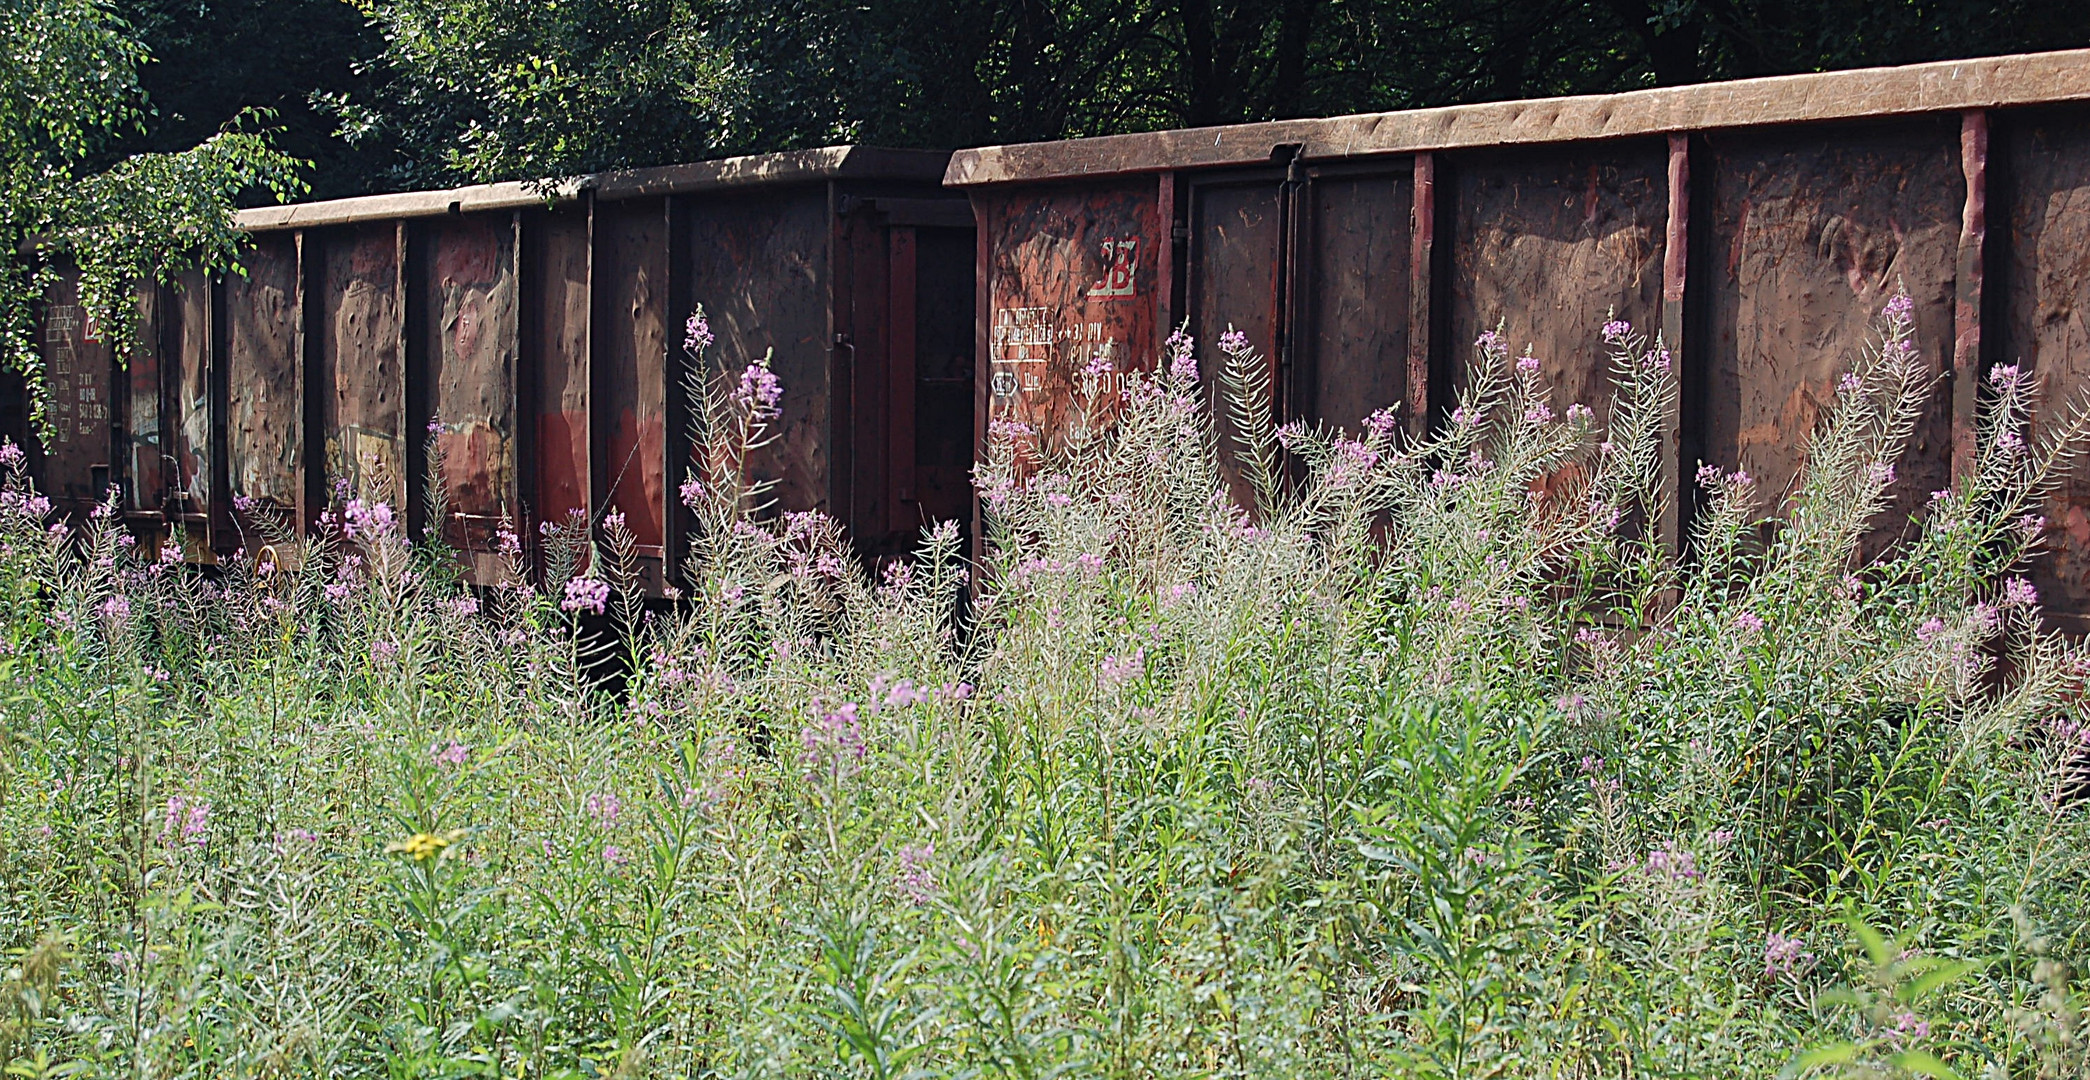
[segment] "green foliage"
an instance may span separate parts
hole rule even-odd
[[[1399,0],[1290,0],[1261,3],[1183,0],[591,0],[542,5],[513,0],[356,0],[383,36],[361,85],[317,87],[359,146],[399,153],[398,184],[523,179],[846,142],[945,148],[1565,94],[2057,48],[2090,43],[2075,0],[1889,0],[1883,3],[1657,0],[1509,0],[1481,5]]]
[[[42,364],[35,340],[35,307],[55,282],[59,265],[78,269],[80,306],[103,331],[118,356],[128,355],[134,283],[200,265],[220,272],[234,269],[242,241],[229,216],[237,196],[256,187],[283,199],[305,190],[294,173],[300,163],[273,150],[258,126],[265,116],[244,113],[216,135],[188,151],[134,155],[97,170],[87,160],[110,138],[138,124],[141,118],[136,68],[146,57],[120,18],[101,0],[9,0],[0,21],[0,258],[0,360],[27,377],[35,422],[47,429]]]
[[[1688,574],[1647,534],[1662,505],[1655,424],[1678,392],[1663,349],[1618,323],[1605,329],[1617,387],[1604,431],[1489,333],[1445,430],[1413,439],[1385,412],[1352,434],[1273,424],[1252,401],[1208,402],[1188,340],[1059,440],[999,422],[979,478],[989,535],[985,562],[967,564],[954,526],[931,529],[917,558],[863,573],[832,520],[767,513],[746,454],[770,435],[777,390],[766,367],[715,369],[700,314],[687,326],[698,463],[681,490],[696,525],[683,605],[644,610],[632,538],[614,514],[503,542],[505,581],[466,593],[452,553],[404,540],[394,510],[356,499],[330,508],[325,529],[201,576],[123,543],[111,512],[55,528],[7,450],[0,524],[0,1066],[14,1075],[1134,1077],[2080,1077],[2090,1060],[2082,1019],[2090,840],[2080,799],[2089,654],[2045,628],[2019,570],[2041,530],[2024,519],[2082,437],[2080,416],[2026,445],[2027,380],[2006,367],[1983,387],[1981,458],[1899,543],[1871,533],[1928,384],[1900,301],[1827,408],[1793,503],[1769,521],[1745,475],[1705,473]],[[1266,366],[1229,338],[1227,382],[1252,395]],[[1251,506],[1228,499],[1228,476],[1247,476]]]

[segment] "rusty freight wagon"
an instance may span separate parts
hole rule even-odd
[[[946,182],[970,193],[979,225],[977,423],[1009,416],[1055,431],[1083,368],[1102,356],[1122,370],[1152,368],[1169,328],[1183,320],[1207,344],[1231,323],[1268,357],[1285,414],[1350,427],[1376,408],[1402,406],[1410,424],[1425,425],[1449,406],[1477,333],[1501,320],[1512,348],[1533,347],[1561,401],[1602,407],[1609,393],[1596,331],[1608,312],[1663,335],[1680,365],[1683,413],[1668,422],[1667,467],[1687,516],[1689,475],[1699,461],[1748,470],[1778,491],[1793,477],[1818,411],[1891,292],[1906,287],[1915,302],[1920,345],[1942,380],[1894,491],[1891,530],[1969,459],[1977,377],[1984,364],[2021,363],[2037,374],[2049,413],[2090,379],[2090,52],[2076,51],[1565,98],[983,148],[954,155]],[[2077,621],[2090,612],[2090,475],[2055,495],[2037,578],[2054,612]],[[1687,524],[1673,515],[1659,526],[1672,541]]]
[[[169,526],[199,560],[254,543],[259,516],[310,524],[337,485],[407,508],[412,530],[439,528],[481,581],[495,573],[494,532],[504,519],[520,525],[621,511],[637,538],[652,587],[672,582],[683,509],[675,495],[686,462],[683,321],[701,304],[718,339],[712,354],[734,368],[771,350],[785,391],[781,437],[754,463],[785,510],[823,510],[843,520],[871,553],[911,547],[923,522],[968,514],[972,392],[972,219],[964,198],[941,190],[946,153],[841,147],[591,176],[548,192],[511,183],[245,210],[239,221],[255,240],[242,276],[145,291],[142,344],[127,371],[115,369],[67,294],[46,304],[42,331],[60,426],[41,463],[45,486],[76,509],[115,481],[134,526]],[[429,432],[444,461],[447,521],[420,521]]]

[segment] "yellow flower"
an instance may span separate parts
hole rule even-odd
[[[388,853],[404,853],[416,861],[424,861],[438,856],[457,839],[463,835],[463,830],[451,830],[443,834],[418,833],[403,841],[396,841],[388,844],[384,850]]]

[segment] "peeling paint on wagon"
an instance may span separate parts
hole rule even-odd
[[[281,521],[298,521],[304,499],[302,337],[299,321],[300,255],[295,236],[284,234],[257,236],[255,246],[243,259],[246,274],[229,276],[223,284],[228,321],[226,347],[229,413],[226,440],[230,497],[247,508],[239,518],[268,513]]]
[[[327,235],[320,241],[324,269],[319,350],[321,431],[324,441],[324,470],[330,485],[344,480],[353,495],[406,507],[408,480],[405,420],[405,402],[402,228],[394,223],[374,223]]]
[[[1539,361],[1541,377],[1552,386],[1552,410],[1563,415],[1570,404],[1588,405],[1602,421],[1614,391],[1607,349],[1597,337],[1598,327],[1609,318],[1624,319],[1652,338],[1660,329],[1664,253],[1666,145],[1638,141],[1581,146],[1569,151],[1496,153],[1460,162],[1453,175],[1449,345],[1455,371],[1463,372],[1473,355],[1472,344],[1483,330],[1500,328],[1508,348],[1519,356],[1528,349]]]
[[[2030,114],[2000,127],[1994,163],[2003,176],[1996,193],[2010,211],[1991,220],[2008,226],[1991,285],[2002,297],[1988,309],[2000,313],[2000,333],[1989,335],[1985,349],[1996,363],[2021,365],[2036,381],[2034,432],[2044,435],[2066,421],[2070,408],[2090,404],[2090,110],[2072,109]],[[2031,567],[2032,578],[2046,604],[2081,615],[2090,614],[2090,474],[2079,468],[2056,485],[2041,513],[2047,519],[2043,540],[2046,551]]]
[[[1157,297],[1166,231],[1154,183],[1113,184],[1083,191],[1065,189],[987,196],[987,266],[982,268],[990,308],[981,314],[990,420],[1025,423],[1049,439],[1084,430],[1083,407],[1098,415],[1114,407],[1122,372],[1152,370],[1158,357]],[[1110,375],[1087,374],[1090,364],[1110,367]]]
[[[491,581],[501,578],[497,535],[500,524],[521,519],[516,459],[517,371],[520,330],[516,260],[516,215],[487,214],[437,220],[417,227],[414,303],[409,304],[426,357],[420,376],[424,428],[432,434],[441,457],[447,518],[436,526],[445,541],[464,554],[474,580]]]
[[[1779,508],[1793,488],[1818,417],[1835,392],[1837,377],[1872,343],[1876,314],[1894,292],[1905,288],[1915,301],[1917,345],[1930,371],[1940,376],[1949,368],[1954,325],[1954,284],[1964,191],[1957,161],[1958,119],[1951,117],[1862,128],[1732,134],[1709,138],[1711,281],[1706,283],[1711,331],[1703,358],[1696,421],[1686,428],[1699,439],[1686,458],[1749,471],[1769,508]],[[1890,508],[1866,549],[1877,551],[1950,479],[1950,393],[1939,384],[1933,390],[1890,492]]]

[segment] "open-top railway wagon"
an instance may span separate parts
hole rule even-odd
[[[592,176],[550,188],[502,184],[271,207],[239,214],[254,243],[241,274],[143,290],[140,344],[127,366],[117,365],[63,283],[42,310],[55,432],[36,465],[48,493],[76,512],[116,484],[128,519],[142,531],[170,530],[195,561],[254,546],[260,516],[310,525],[338,487],[404,508],[411,530],[439,528],[481,582],[498,573],[495,530],[620,511],[636,537],[651,588],[672,584],[686,510],[675,496],[687,457],[684,323],[701,305],[717,338],[713,359],[733,368],[769,353],[784,390],[781,436],[752,463],[783,509],[827,511],[873,552],[911,547],[923,522],[969,515],[973,223],[964,198],[940,189],[947,153],[840,147]],[[422,522],[429,436],[443,458],[447,521]]]
[[[2039,379],[2044,423],[2071,397],[2090,396],[2090,50],[1572,97],[981,148],[954,154],[946,182],[970,193],[978,220],[977,423],[1012,417],[1051,434],[1080,415],[1066,407],[1099,356],[1120,370],[1152,369],[1170,329],[1183,321],[1207,345],[1232,324],[1267,358],[1284,414],[1350,428],[1374,410],[1399,406],[1412,426],[1436,423],[1450,406],[1479,332],[1499,324],[1512,349],[1532,348],[1559,399],[1603,409],[1610,391],[1598,326],[1613,317],[1665,338],[1681,378],[1681,412],[1666,424],[1667,477],[1678,493],[1663,535],[1687,535],[1695,466],[1745,467],[1770,492],[1792,480],[1819,411],[1895,289],[1912,295],[1921,349],[1941,381],[1898,478],[1882,536],[1894,533],[1971,458],[1979,373],[1991,364],[2021,364]],[[2053,613],[2076,620],[2090,613],[2090,474],[2054,494],[2035,578]]]

